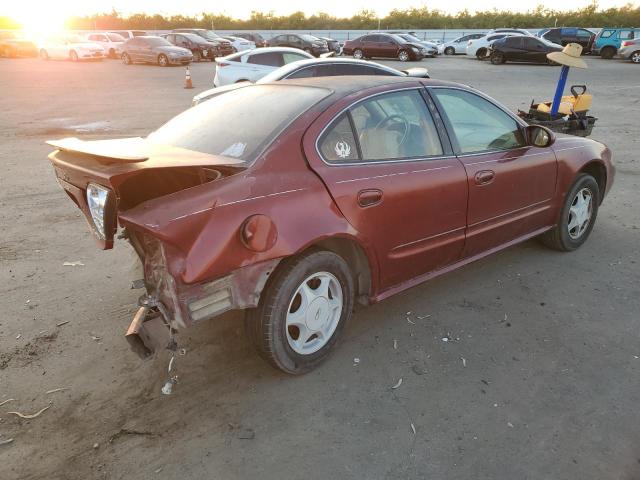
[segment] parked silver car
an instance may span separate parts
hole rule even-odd
[[[124,64],[129,65],[133,63],[154,63],[161,66],[178,65],[187,65],[191,63],[193,59],[193,55],[191,51],[187,49],[173,45],[165,39],[157,36],[138,36],[128,40],[123,44],[121,58]]]
[[[617,53],[618,57],[629,60],[636,64],[640,64],[640,37],[639,39],[626,40],[621,43],[621,46]]]

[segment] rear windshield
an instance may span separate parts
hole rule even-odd
[[[224,93],[185,111],[148,136],[148,140],[154,143],[168,145],[208,154],[230,157],[250,162],[293,120],[312,106],[330,94],[330,90],[319,88],[290,85],[256,85]]]

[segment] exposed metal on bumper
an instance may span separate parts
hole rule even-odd
[[[137,354],[140,358],[145,359],[151,356],[157,351],[168,347],[170,342],[170,331],[162,315],[157,314],[150,316],[150,308],[146,306],[141,306],[135,315],[127,331],[125,337],[130,345],[132,351]]]

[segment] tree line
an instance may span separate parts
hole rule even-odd
[[[235,19],[226,15],[205,13],[194,16],[177,15],[171,16],[141,13],[124,17],[115,11],[68,19],[65,27],[76,30],[91,29],[95,30],[128,29],[166,30],[185,27],[208,28],[224,30],[355,30],[394,29],[486,29],[502,27],[540,28],[554,26],[602,27],[607,26],[629,27],[640,26],[640,8],[629,4],[619,8],[600,9],[595,2],[587,7],[571,11],[553,10],[540,6],[533,10],[521,13],[494,9],[471,14],[467,9],[452,15],[436,9],[431,10],[425,7],[393,10],[387,16],[380,18],[372,10],[363,10],[348,18],[339,18],[323,12],[308,16],[301,12],[283,16],[254,11],[248,19]],[[18,23],[6,17],[0,17],[0,29],[20,28]]]

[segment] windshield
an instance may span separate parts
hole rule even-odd
[[[256,85],[224,93],[189,109],[177,116],[148,136],[148,140],[156,144],[163,144],[208,154],[240,159],[244,161],[252,161],[289,123],[316,103],[329,95],[331,91],[323,88],[305,87],[290,85]]]
[[[316,42],[320,40],[320,39],[314,36],[306,34],[301,34],[303,35],[299,35],[301,39],[312,42]]]
[[[112,33],[106,33],[107,37],[113,42],[123,42],[126,40],[121,35]]]
[[[552,42],[545,38],[539,38],[538,40],[548,46],[553,47],[561,47],[563,46],[553,42]]]
[[[207,43],[207,41],[198,35],[190,33],[183,33],[179,35],[182,35],[194,43],[205,44]]]
[[[210,30],[206,30],[204,33],[204,37],[208,39],[213,40],[221,39],[221,37],[214,32]]]
[[[396,34],[392,34],[388,36],[392,37],[395,41],[396,41],[400,43],[407,43],[408,40],[403,37],[405,36]]]
[[[151,38],[146,38],[145,40],[148,45],[155,46],[172,46],[172,44],[165,39],[164,38],[156,37],[149,37]]]

